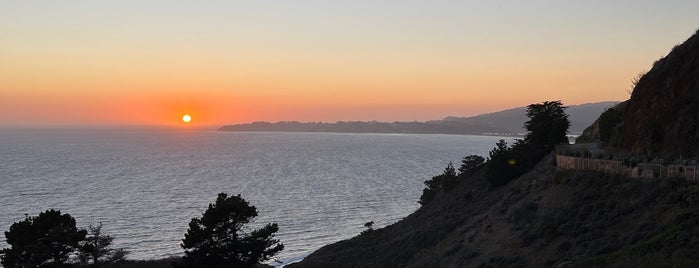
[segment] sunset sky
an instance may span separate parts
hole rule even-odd
[[[178,125],[183,114],[192,114],[192,124],[211,125],[256,121],[421,120],[438,119],[448,116],[468,116],[548,100],[562,100],[567,104],[627,99],[632,78],[699,29],[699,1],[409,1],[319,1],[238,1],[234,0],[206,1],[143,0],[97,1],[20,1],[0,1],[0,125]]]

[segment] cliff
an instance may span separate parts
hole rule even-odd
[[[655,63],[650,71],[641,77],[634,89],[624,113],[624,118],[621,133],[624,138],[617,141],[612,145],[636,154],[650,154],[675,157],[695,157],[699,155],[699,31],[683,43],[677,46],[666,56]]]

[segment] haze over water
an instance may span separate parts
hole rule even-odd
[[[383,227],[406,216],[417,208],[424,181],[442,172],[449,160],[457,164],[463,156],[470,154],[486,155],[500,137],[442,135],[299,133],[255,133],[161,130],[57,130],[3,129],[0,135],[0,204],[0,230],[7,231],[12,223],[23,219],[25,214],[34,215],[48,209],[58,209],[75,217],[79,228],[102,222],[106,233],[115,237],[115,246],[129,249],[131,259],[151,259],[182,255],[180,243],[192,217],[198,217],[215,198],[217,193],[239,194],[259,209],[259,215],[252,225],[278,222],[280,229],[277,236],[286,248],[277,258],[284,261],[299,259],[326,244],[355,236],[363,230],[364,222],[375,221],[375,227]],[[0,247],[7,247],[1,236]]]

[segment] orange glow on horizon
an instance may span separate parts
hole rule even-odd
[[[663,5],[650,1],[629,6],[611,2],[602,5],[557,1],[531,3],[522,1],[493,5],[486,1],[444,1],[439,4],[418,1],[398,6],[389,2],[325,1],[304,4],[285,0],[270,6],[262,1],[179,2],[175,5],[168,1],[116,1],[108,3],[47,1],[34,5],[19,1],[5,1],[0,9],[3,19],[0,51],[0,125],[150,125],[181,126],[184,113],[194,118],[188,125],[202,127],[258,121],[420,121],[440,119],[446,116],[471,116],[551,100],[561,100],[567,105],[628,99],[631,79],[696,31],[699,20],[694,11],[699,2],[686,1],[681,5]],[[661,17],[638,16],[634,14],[655,14]]]

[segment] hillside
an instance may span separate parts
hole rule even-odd
[[[448,117],[442,120],[435,120],[424,122],[381,122],[373,121],[365,122],[359,121],[328,123],[316,122],[278,122],[274,123],[264,122],[255,122],[246,124],[226,125],[220,128],[221,131],[266,131],[289,132],[336,132],[359,133],[402,133],[425,134],[474,134],[479,135],[484,134],[517,135],[524,132],[522,125],[527,119],[525,113],[526,107],[520,107],[492,113],[484,114],[471,117]],[[570,133],[580,133],[585,127],[589,125],[606,109],[614,106],[617,102],[600,102],[569,106],[567,111],[571,124]]]
[[[292,267],[699,267],[699,188],[699,184],[678,178],[645,179],[587,171],[564,171],[554,166],[552,153],[527,173],[501,187],[492,187],[485,178],[487,164],[471,176],[461,178],[454,190],[438,193],[435,199],[404,219],[392,225],[323,247]],[[608,143],[612,147],[639,154],[698,156],[699,149],[699,32],[656,63],[637,84],[630,100],[619,105],[602,115],[586,131],[581,140]]]
[[[625,111],[621,132],[622,139],[616,141],[613,145],[636,154],[659,154],[670,157],[699,157],[699,31],[682,44],[678,45],[666,56],[656,62],[651,70],[640,78],[634,89]]]
[[[695,228],[699,220],[699,186],[679,180],[636,180],[590,172],[557,172],[549,157],[528,173],[500,188],[491,188],[486,181],[482,171],[462,180],[455,189],[437,196],[435,200],[399,222],[384,228],[324,247],[309,256],[302,262],[288,267],[559,267],[563,264],[570,264],[564,267],[588,267],[595,265],[617,267],[640,267],[670,260],[692,267],[699,265],[699,230]]]

